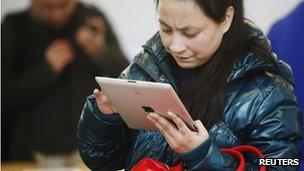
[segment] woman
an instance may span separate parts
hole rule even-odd
[[[195,170],[216,170],[220,169],[235,170],[238,164],[237,160],[233,156],[222,153],[219,149],[225,147],[232,147],[245,144],[255,146],[263,152],[266,158],[299,158],[299,151],[297,145],[301,137],[300,113],[291,83],[291,72],[285,64],[276,60],[266,39],[262,32],[252,24],[243,20],[243,0],[158,0],[157,5],[160,27],[159,32],[150,39],[144,47],[143,51],[137,55],[132,64],[121,74],[120,78],[170,83],[175,89],[195,121],[198,132],[193,132],[186,127],[184,122],[173,113],[168,112],[175,124],[171,124],[168,120],[154,113],[149,114],[148,118],[157,126],[160,132],[156,132],[141,130],[130,130],[115,112],[115,108],[103,93],[95,89],[93,95],[88,97],[80,122],[77,136],[79,143],[80,154],[87,166],[94,170],[112,170],[124,168],[128,171],[143,158],[148,157],[156,159],[170,166],[183,162],[184,169]],[[246,156],[247,163],[246,170],[257,170],[258,166],[257,158],[253,156]],[[296,170],[296,167],[286,166],[273,166],[268,169],[283,169]]]

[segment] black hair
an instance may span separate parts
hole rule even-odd
[[[246,51],[250,50],[255,51],[262,57],[274,64],[276,64],[270,52],[264,47],[266,42],[261,42],[260,39],[253,39],[246,36],[246,27],[244,13],[243,0],[192,0],[201,8],[205,15],[217,23],[220,23],[224,21],[226,16],[226,11],[228,7],[233,7],[234,11],[233,19],[229,30],[224,34],[223,39],[218,49],[213,56],[204,66],[189,88],[179,94],[183,102],[193,119],[200,119],[206,128],[209,129],[217,122],[221,119],[226,105],[226,96],[228,85],[227,79],[234,65],[236,58]],[[157,7],[159,1],[157,0]]]

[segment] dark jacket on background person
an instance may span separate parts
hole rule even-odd
[[[63,29],[55,30],[35,20],[31,13],[30,8],[22,12],[9,15],[4,19],[1,27],[2,39],[1,65],[2,77],[1,83],[2,87],[2,142],[2,159],[30,159],[34,151],[40,151],[53,154],[70,152],[76,149],[75,137],[79,115],[82,108],[84,99],[98,86],[95,82],[94,76],[102,76],[117,77],[121,72],[129,64],[122,53],[115,36],[108,22],[103,14],[95,8],[79,3],[75,12],[68,24]],[[76,30],[83,25],[86,18],[91,16],[98,16],[105,21],[106,29],[105,45],[99,58],[94,59],[85,55],[81,48],[77,46],[75,39]],[[75,56],[74,61],[59,74],[55,74],[45,60],[44,55],[46,49],[51,42],[60,38],[66,39],[71,41]]]
[[[302,126],[300,122],[300,113],[292,85],[291,69],[281,61],[276,61],[279,72],[273,72],[274,65],[265,61],[253,52],[249,51],[238,57],[228,78],[227,102],[222,119],[209,130],[210,138],[194,150],[184,154],[177,154],[170,147],[160,132],[156,132],[144,130],[135,130],[129,129],[119,115],[105,115],[100,112],[93,96],[88,97],[80,119],[77,136],[79,145],[80,155],[87,166],[93,170],[115,170],[123,168],[129,170],[142,159],[147,157],[156,159],[170,166],[176,165],[183,160],[184,166],[190,170],[235,170],[239,163],[234,157],[228,154],[221,153],[219,149],[225,147],[230,147],[247,144],[252,145],[262,150],[266,158],[299,158],[299,150],[297,146],[301,138]],[[171,56],[165,51],[158,33],[144,45],[143,51],[136,56],[132,64],[121,74],[120,78],[158,82],[165,82],[171,84],[178,93],[180,86],[168,61]],[[246,170],[259,170],[257,157],[247,155],[246,160]],[[253,26],[248,27],[248,37],[257,37],[266,40],[262,32]],[[296,166],[271,166],[268,170],[297,170]],[[270,50],[269,44],[264,45]]]

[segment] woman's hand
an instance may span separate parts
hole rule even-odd
[[[155,113],[151,113],[148,115],[148,119],[154,123],[154,124],[159,130],[165,138],[168,143],[173,150],[178,153],[185,153],[193,150],[209,138],[209,136],[208,132],[200,120],[196,120],[195,123],[196,129],[197,127],[197,132],[191,131],[187,126],[182,119],[181,119],[174,113],[169,111],[168,113],[167,113],[175,124],[175,125],[171,123],[165,118]]]
[[[94,89],[93,94],[96,99],[97,104],[99,109],[103,114],[110,115],[118,112],[116,110],[112,103],[108,98],[103,92],[104,91],[99,91],[98,89]]]

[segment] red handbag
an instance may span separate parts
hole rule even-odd
[[[141,160],[130,170],[133,171],[183,171],[183,169],[182,162],[181,162],[177,165],[170,168],[168,166],[161,162],[157,160],[149,158],[145,158]]]
[[[181,161],[178,165],[171,167],[169,167],[163,163],[157,160],[150,158],[145,158],[141,160],[130,170],[133,171],[183,171],[183,166]],[[257,148],[253,146],[247,145],[243,145],[241,146],[237,146],[230,148],[221,148],[220,151],[224,153],[228,153],[233,156],[239,161],[239,165],[236,171],[245,171],[245,162],[246,162],[244,157],[241,152],[248,152],[256,154],[259,158],[264,158],[264,156],[262,152]],[[261,165],[260,170],[261,171],[266,171],[266,167]]]

